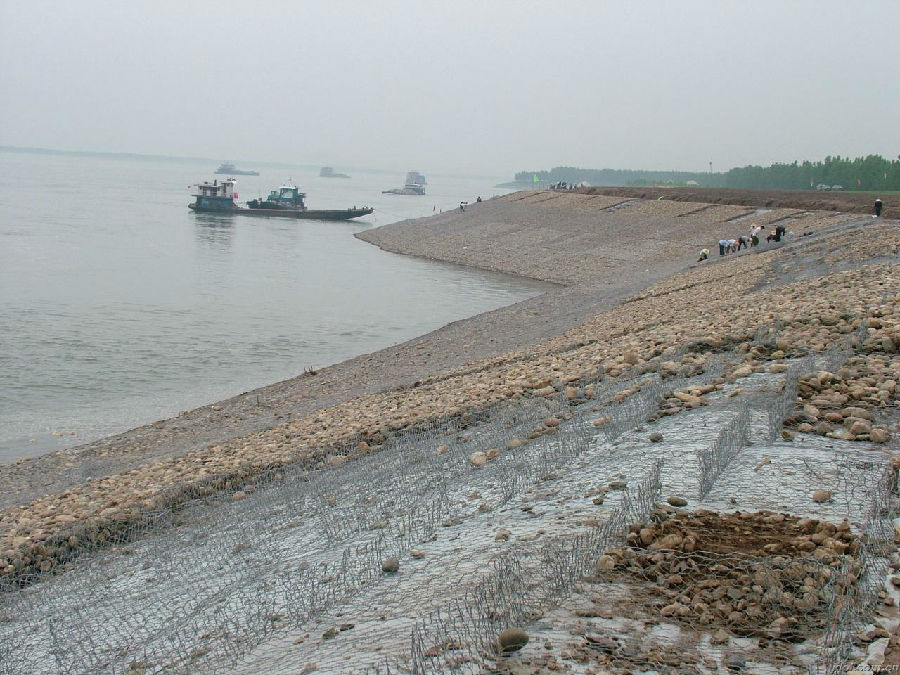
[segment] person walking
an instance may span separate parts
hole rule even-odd
[[[883,205],[882,200],[879,198],[875,200],[874,209],[874,218],[880,218],[881,216]]]

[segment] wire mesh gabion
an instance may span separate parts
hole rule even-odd
[[[488,510],[503,508],[592,450],[589,460],[630,472],[629,486],[608,500],[595,523],[567,534],[517,541],[491,559],[489,570],[456,596],[424,611],[409,630],[408,650],[355,666],[354,673],[476,673],[497,665],[496,638],[504,626],[528,624],[545,608],[558,603],[593,574],[598,555],[632,537],[636,525],[653,520],[661,488],[666,451],[662,443],[639,452],[630,449],[637,435],[622,436],[646,422],[670,389],[721,376],[723,361],[712,357],[701,374],[682,372],[666,379],[644,372],[625,382],[595,381],[590,399],[567,400],[565,393],[519,400],[428,423],[394,434],[376,455],[359,456],[354,439],[333,450],[335,456],[353,459],[321,468],[303,464],[268,469],[252,480],[225,486],[212,477],[175,506],[147,511],[142,520],[110,532],[83,530],[82,557],[72,556],[63,575],[46,574],[30,580],[42,583],[7,586],[0,595],[0,675],[34,672],[87,673],[221,672],[231,669],[262,643],[315,621],[383,583],[382,561],[400,556],[471,516],[478,502]],[[836,571],[831,582],[852,590],[825,607],[822,668],[848,663],[852,653],[852,632],[866,616],[876,590],[870,582],[884,571],[884,545],[892,535],[888,514],[896,510],[889,474],[870,491],[872,474],[882,466],[855,464],[835,468],[848,479],[847,499],[869,503],[857,561],[873,574],[860,574],[858,563]],[[735,465],[748,462],[747,437],[771,434],[768,427],[754,433],[752,415],[777,408],[779,415],[796,401],[796,383],[801,374],[844,357],[837,351],[791,363],[784,392],[773,402],[730,403],[713,416],[716,421],[702,437],[714,441],[696,452],[701,498],[727,479]],[[769,558],[737,555],[732,566],[743,571],[770,564]],[[489,464],[475,471],[468,460],[473,451],[498,451]],[[319,663],[328,672],[350,672],[337,659]],[[607,425],[593,426],[597,415],[611,418]],[[624,388],[634,393],[617,403]]]

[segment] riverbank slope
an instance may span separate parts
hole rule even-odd
[[[552,281],[561,285],[538,298],[459,322],[406,343],[289,380],[79,448],[2,467],[0,529],[6,563],[0,557],[0,571],[12,576],[51,568],[78,547],[59,544],[75,526],[102,530],[144,518],[144,512],[167,508],[201,492],[240,485],[264,469],[301,461],[313,468],[325,465],[329,456],[376,451],[396,430],[543,390],[558,380],[573,382],[602,372],[614,377],[675,347],[716,334],[737,342],[777,316],[790,323],[813,312],[832,314],[831,298],[796,293],[796,303],[787,305],[763,292],[767,283],[803,283],[803,276],[782,261],[795,250],[822,251],[817,269],[802,273],[830,278],[819,287],[849,283],[839,272],[863,274],[860,290],[883,286],[884,274],[896,274],[897,228],[857,215],[634,199],[572,193],[525,192],[471,205],[468,210],[390,225],[359,234],[360,238],[389,250]],[[697,251],[724,237],[738,236],[754,223],[770,228],[782,222],[792,234],[781,244],[714,259],[693,270]],[[874,297],[838,299],[858,326],[870,306],[883,301]],[[882,319],[878,334],[892,339],[897,324]],[[827,348],[830,328],[824,337],[802,349]]]

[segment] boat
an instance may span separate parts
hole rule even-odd
[[[347,179],[351,177],[346,174],[342,173],[338,173],[334,171],[333,167],[322,167],[320,171],[320,177],[331,178],[342,178]]]
[[[188,207],[197,212],[226,213],[234,212],[238,207],[235,201],[239,195],[234,191],[236,180],[230,177],[221,181],[215,179],[211,184],[207,181],[195,185],[194,201]]]
[[[258,176],[259,172],[252,170],[243,170],[237,169],[233,163],[227,162],[223,162],[215,172],[215,174],[233,176],[237,175],[254,176]]]
[[[383,194],[412,195],[424,195],[427,182],[424,175],[417,171],[411,171],[407,173],[404,187],[391,189],[382,191]]]
[[[278,189],[272,190],[265,199],[260,198],[247,201],[244,208],[237,203],[238,195],[234,190],[236,181],[232,176],[222,181],[205,182],[196,185],[195,201],[188,206],[196,212],[282,217],[302,219],[341,221],[348,220],[373,213],[373,207],[355,207],[344,209],[322,210],[307,209],[304,200],[307,194],[300,192],[296,185],[284,184]]]

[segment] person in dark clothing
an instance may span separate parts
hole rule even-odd
[[[779,243],[781,239],[785,233],[785,226],[780,224],[776,226],[775,232],[775,236],[774,240]]]
[[[882,200],[876,198],[874,208],[874,214],[876,218],[880,218],[883,206]]]

